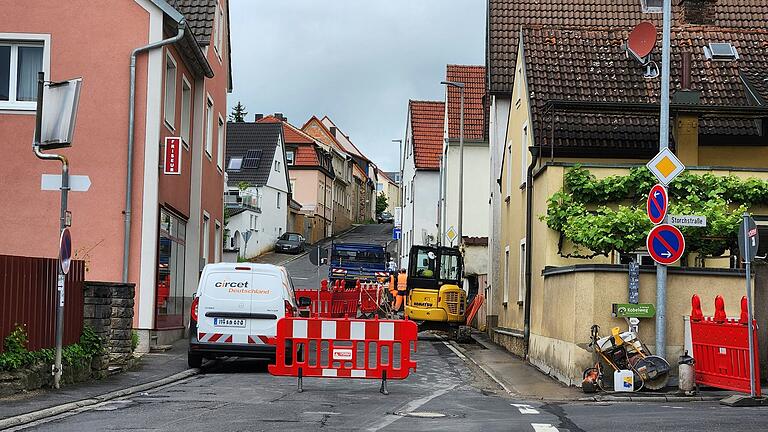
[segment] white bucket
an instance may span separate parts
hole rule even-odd
[[[614,391],[619,392],[630,392],[634,391],[634,373],[630,370],[619,370],[614,372]]]

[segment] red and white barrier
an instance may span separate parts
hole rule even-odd
[[[411,369],[415,370],[416,364],[411,358],[411,351],[415,352],[418,330],[415,322],[403,320],[358,320],[286,317],[279,320],[277,325],[276,348],[276,363],[269,366],[270,373],[279,376],[294,376],[298,378],[299,391],[302,391],[302,378],[306,377],[382,379],[381,392],[387,394],[386,379],[406,379]]]

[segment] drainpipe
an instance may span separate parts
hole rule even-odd
[[[532,286],[531,288],[532,274],[531,266],[532,258],[532,231],[533,209],[533,170],[537,164],[540,151],[539,147],[532,146],[528,148],[533,157],[527,171],[526,186],[526,217],[525,266],[525,288],[526,286],[524,305],[524,358],[528,358],[530,340],[531,302],[531,298]]]
[[[176,36],[146,45],[133,50],[130,59],[130,81],[129,104],[128,144],[127,149],[127,163],[126,188],[124,218],[124,241],[123,262],[122,283],[128,282],[130,251],[131,214],[132,202],[133,161],[134,143],[135,115],[136,66],[137,54],[177,42],[183,37],[186,24],[186,20],[182,18],[178,23],[178,32]]]

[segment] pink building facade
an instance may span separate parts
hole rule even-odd
[[[202,264],[221,260],[223,231],[223,161],[227,95],[231,90],[227,0],[137,0],[110,2],[108,7],[87,0],[10,2],[0,20],[0,145],[7,150],[0,163],[0,205],[8,211],[0,213],[0,254],[53,257],[57,256],[59,193],[39,190],[41,173],[59,174],[60,165],[35,158],[31,148],[34,129],[36,91],[30,90],[39,70],[51,81],[83,77],[83,86],[72,148],[60,150],[70,161],[72,174],[89,176],[93,185],[88,192],[70,192],[69,209],[73,214],[71,230],[76,257],[87,261],[87,280],[115,282],[126,280],[136,284],[134,327],[140,332],[140,349],[148,349],[150,342],[165,343],[183,336]],[[135,124],[129,128],[130,59],[134,49],[173,38],[177,40],[136,54]],[[164,148],[167,137],[181,138],[180,175],[163,174]],[[133,136],[131,199],[127,206],[129,129]],[[130,233],[126,236],[126,214],[130,214]],[[128,254],[123,252],[128,238]]]

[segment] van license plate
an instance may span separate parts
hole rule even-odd
[[[220,318],[214,318],[214,326],[219,327],[226,327],[245,328],[245,319]]]

